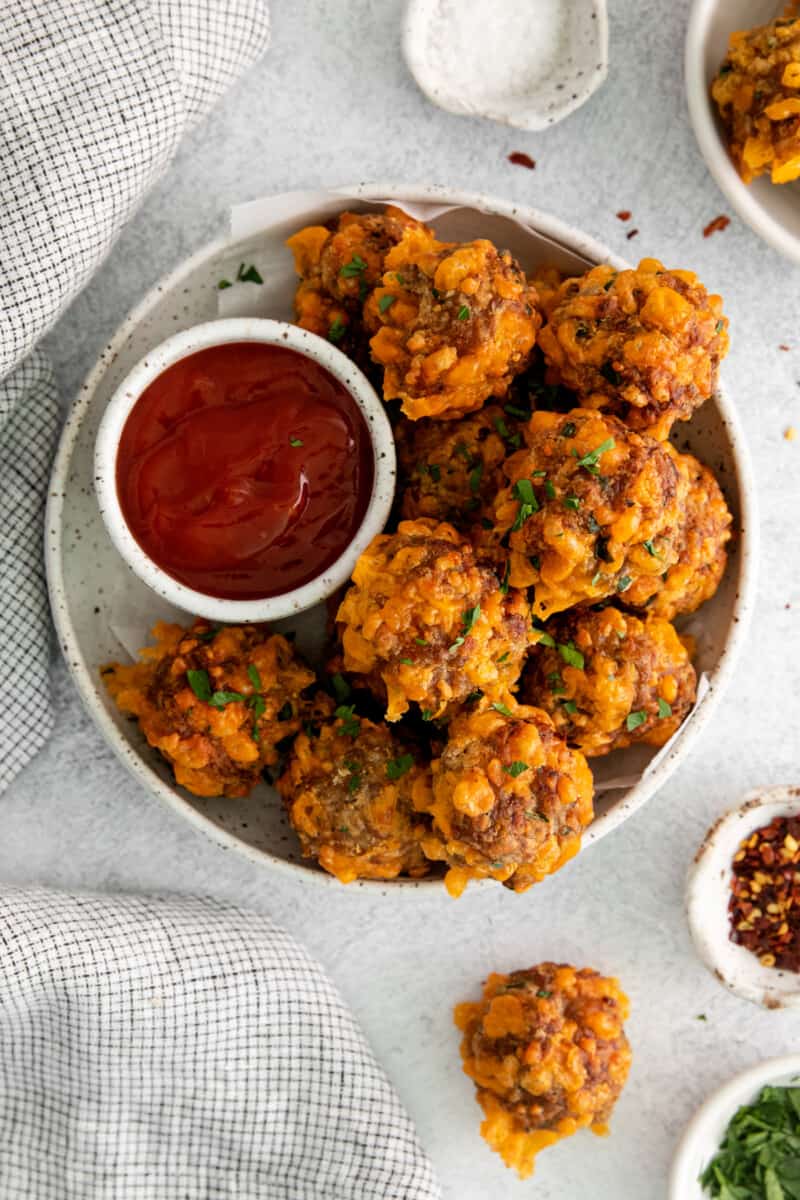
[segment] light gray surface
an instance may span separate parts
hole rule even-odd
[[[686,866],[707,824],[750,786],[797,781],[799,686],[793,653],[800,600],[797,512],[800,502],[800,443],[782,440],[785,426],[800,423],[800,274],[737,222],[705,241],[701,228],[726,208],[694,145],[685,112],[680,65],[687,4],[612,0],[610,80],[585,107],[550,132],[525,134],[439,112],[425,101],[405,73],[398,46],[399,0],[273,0],[274,42],[266,58],[185,143],[172,170],[148,199],[89,288],[46,339],[67,401],[120,319],[159,275],[219,229],[227,204],[270,191],[381,176],[437,182],[492,192],[550,209],[628,255],[649,253],[693,270],[726,297],[734,347],[724,369],[751,440],[762,511],[762,563],[758,609],[746,655],[710,729],[672,783],[637,816],[555,878],[521,897],[497,890],[450,899],[368,899],[358,891],[320,892],[278,880],[211,844],[145,795],[111,756],[86,718],[60,663],[53,675],[58,717],[54,739],[3,797],[0,879],[103,888],[157,888],[208,893],[265,910],[293,931],[325,963],[354,1009],[417,1123],[451,1200],[536,1196],[546,1200],[664,1200],[668,1162],[678,1131],[706,1092],[739,1068],[797,1046],[798,1014],[762,1011],[723,992],[691,950],[681,902]],[[473,994],[487,971],[531,964],[549,956],[618,973],[631,996],[634,1069],[605,1142],[584,1133],[541,1156],[534,1182],[520,1185],[478,1137],[479,1111],[460,1067],[450,1005]],[[538,162],[533,173],[505,162],[511,150],[527,150]],[[631,209],[640,235],[629,244],[616,210]]]

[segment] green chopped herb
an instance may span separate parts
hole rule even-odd
[[[304,443],[302,440],[296,437],[289,437],[289,443],[293,448],[302,447]]]
[[[594,450],[589,452],[580,458],[577,463],[578,467],[584,468],[592,474],[599,474],[599,470],[598,463],[601,456],[615,447],[615,441],[612,436],[603,442]]]
[[[218,290],[224,290],[231,287],[232,285],[231,281],[223,277],[218,283]]]
[[[699,1182],[708,1195],[719,1200],[796,1200],[800,1195],[800,1087],[766,1085],[752,1103],[740,1107],[729,1123],[716,1154],[702,1172]]]
[[[504,575],[499,587],[500,593],[507,596],[509,589],[510,567],[510,562],[507,562],[505,566]]]
[[[491,706],[494,710],[507,717],[512,717],[513,715],[512,711],[504,704],[500,702],[494,702]]]
[[[697,1015],[696,1019],[700,1021],[707,1021],[707,1015],[704,1013],[702,1013]]]
[[[515,449],[521,445],[521,438],[519,434],[511,434],[504,420],[500,417],[494,419],[493,423],[495,428],[499,435],[511,445]]]
[[[638,710],[629,713],[626,719],[626,728],[628,732],[632,732],[647,721],[647,713],[643,710]]]
[[[557,648],[559,653],[566,664],[582,670],[585,664],[584,655],[578,650],[573,641],[566,643],[558,644]]]
[[[549,990],[543,989],[539,989],[536,994],[538,998],[550,998],[552,994]]]
[[[574,495],[568,495],[563,499],[564,506],[572,510],[577,510],[580,508],[581,502],[580,498]]]
[[[663,719],[672,715],[672,708],[670,704],[662,698],[658,698],[658,716]]]
[[[189,669],[187,672],[187,679],[192,690],[199,699],[207,703],[211,701],[212,691],[209,675],[207,671],[203,669]]]
[[[348,682],[340,673],[336,673],[331,678],[331,682],[334,692],[335,697],[339,703],[341,705],[351,697],[352,690]]]
[[[401,273],[397,272],[395,276],[396,281],[402,286],[406,285],[405,284],[405,278]]]
[[[496,660],[496,664],[500,665],[507,661],[511,653],[507,651],[500,656]]]
[[[477,605],[471,609],[465,610],[462,614],[462,631],[449,648],[451,651],[461,646],[464,642],[467,636],[471,631],[480,617],[481,611],[480,605]]]
[[[523,409],[511,404],[504,405],[504,412],[509,416],[523,420],[529,420],[532,414],[529,410]]]
[[[547,476],[547,471],[543,469],[539,470],[533,471],[531,478],[536,479],[543,478]]]
[[[566,689],[564,685],[562,675],[557,671],[547,674],[547,680],[553,695],[562,695],[566,693]]]
[[[251,708],[253,720],[252,733],[253,740],[257,743],[260,741],[260,737],[258,727],[258,720],[263,716],[266,709],[266,703],[263,696],[259,695],[251,696],[248,702]]]
[[[425,638],[419,637],[414,638],[415,643],[421,646],[428,646],[428,642]]]
[[[613,386],[619,386],[622,380],[622,378],[618,371],[614,368],[612,362],[605,362],[600,368],[600,374]]]
[[[489,530],[493,529],[493,524],[491,520],[485,517],[481,518],[481,525],[484,530]]]
[[[347,736],[354,738],[358,737],[361,728],[359,719],[355,714],[355,705],[340,705],[335,710],[334,715],[341,721],[341,733]]]
[[[545,493],[548,499],[556,499],[556,489],[551,480],[546,480],[544,484]]]
[[[286,701],[277,714],[277,720],[280,722],[284,722],[292,719],[294,712],[293,707],[290,701]]]
[[[554,638],[548,633],[542,631],[537,644],[550,648],[555,648],[556,644]]]
[[[413,665],[413,660],[409,658],[405,657],[399,660],[401,664],[410,666]]]
[[[564,710],[569,714],[573,714],[577,712],[577,705],[575,701],[571,700],[566,700],[561,702]]]
[[[657,558],[661,558],[663,557],[656,549],[652,539],[647,539],[642,543],[650,556]]]
[[[252,663],[247,666],[248,677],[253,685],[258,691],[262,689],[260,674],[256,666]]]
[[[466,305],[462,305],[459,309],[457,314],[458,320],[463,321],[467,320],[470,316],[470,308]]]
[[[716,322],[715,329],[715,333],[720,333],[724,328],[724,321],[725,320],[721,319]]]
[[[524,772],[530,769],[528,764],[522,761],[517,760],[503,766],[504,772],[515,778],[516,778]]]
[[[433,464],[428,467],[428,471],[431,478],[435,483],[439,482],[441,478],[441,471],[438,465]]]
[[[378,304],[379,311],[382,313],[386,312],[396,300],[396,296],[389,294],[385,294],[379,299]]]
[[[241,693],[233,691],[217,690],[211,696],[208,702],[211,706],[220,709],[225,707],[230,703],[247,701],[247,697]]]
[[[414,764],[414,757],[410,754],[405,754],[387,762],[386,767],[386,774],[388,779],[392,781],[398,780],[410,770]]]
[[[348,792],[353,793],[361,786],[361,769],[360,764],[352,760],[344,759],[343,765],[350,773],[350,778],[348,781]]]
[[[600,581],[604,577],[602,572],[598,571],[593,577],[591,583],[591,587],[596,587]]]
[[[517,531],[535,512],[539,511],[540,505],[535,495],[532,482],[528,479],[520,479],[512,486],[512,496],[521,502],[514,523],[511,528],[511,532]]]
[[[627,590],[631,586],[632,580],[630,576],[622,575],[617,582],[616,589],[619,594]]]
[[[607,291],[612,287],[617,277],[616,271],[604,285],[604,290]]]
[[[194,635],[200,642],[211,642],[221,631],[221,626],[217,625]]]
[[[344,278],[353,278],[362,274],[367,268],[367,263],[359,255],[353,255],[350,261],[342,266],[339,271],[340,276]]]
[[[431,709],[426,708],[421,711],[421,716],[422,720],[428,722],[432,720],[433,715]]]
[[[341,341],[346,330],[345,322],[337,316],[329,328],[327,336],[329,341],[335,344]]]
[[[479,492],[483,469],[482,463],[472,469],[469,475],[469,484],[471,492],[475,494]]]
[[[578,430],[574,422],[568,422],[560,429],[560,436],[567,438],[573,438]]]
[[[236,280],[240,282],[247,282],[260,285],[264,282],[262,277],[253,263],[245,269],[245,264],[241,263],[237,273]]]

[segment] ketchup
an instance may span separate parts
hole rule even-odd
[[[219,598],[250,599],[270,597],[304,585],[330,566],[353,539],[365,514],[373,485],[374,459],[367,424],[351,395],[327,370],[292,349],[243,342],[206,349],[178,361],[154,380],[136,402],[123,428],[116,463],[117,490],[124,518],[140,546],[163,570],[188,587]]]

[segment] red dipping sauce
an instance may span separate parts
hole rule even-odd
[[[123,516],[142,549],[162,569],[189,588],[220,598],[246,600],[272,597],[305,585],[332,564],[351,542],[365,515],[373,484],[374,458],[367,423],[349,392],[325,369],[294,350],[255,343],[236,343],[205,349],[176,362],[151,383],[135,404],[122,430],[116,463],[116,483]]]

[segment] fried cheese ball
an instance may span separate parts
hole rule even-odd
[[[538,708],[500,704],[482,711],[464,712],[451,722],[444,751],[432,764],[433,788],[429,811],[433,821],[431,833],[422,840],[426,857],[448,864],[445,882],[449,894],[457,898],[470,880],[491,877],[520,893],[561,867],[580,850],[582,832],[593,818],[593,779],[582,753],[568,748],[548,715]],[[420,794],[414,798],[418,807],[428,805],[428,796]]]
[[[709,294],[691,271],[665,269],[657,259],[643,259],[637,268],[618,272],[610,265],[597,266],[581,277],[565,280],[538,340],[553,379],[576,392],[581,407],[601,409],[619,417],[631,428],[665,440],[675,420],[687,420],[698,407],[712,396],[716,383],[718,367],[728,350],[727,319],[723,316],[721,296]]]
[[[302,731],[295,740],[286,771],[277,783],[292,825],[299,837],[304,856],[315,859],[322,867],[345,884],[359,878],[392,879],[402,874],[418,877],[430,869],[421,849],[421,839],[426,830],[423,817],[415,812],[411,799],[414,788],[422,796],[429,785],[430,767],[417,763],[411,748],[396,737],[388,727],[357,716],[353,706],[339,706],[335,718],[323,724],[317,737]]]
[[[372,358],[384,367],[384,399],[401,399],[403,413],[412,420],[427,417],[454,419],[481,408],[490,397],[503,399],[513,378],[527,367],[541,321],[535,290],[526,280],[521,268],[508,251],[499,251],[486,238],[466,243],[442,243],[424,227],[410,227],[386,256],[384,277],[365,303],[364,317],[368,328],[375,331],[370,343]]]
[[[510,485],[499,494],[495,503],[495,524],[498,535],[508,541],[509,580],[512,587],[534,586],[533,614],[542,619],[572,606],[624,592],[637,578],[646,593],[646,580],[652,580],[651,594],[657,589],[659,576],[676,561],[675,531],[678,521],[678,471],[664,447],[649,436],[636,434],[611,415],[580,408],[565,414],[536,411],[525,429],[526,447],[507,459],[504,469]]]
[[[386,721],[395,722],[416,702],[425,720],[447,716],[476,692],[497,700],[516,684],[531,637],[530,609],[524,593],[502,588],[492,569],[477,564],[471,545],[451,526],[434,520],[401,521],[395,534],[377,536],[359,559],[336,617],[342,640],[342,670],[356,674],[386,706]]]
[[[564,274],[557,266],[550,264],[540,264],[528,276],[535,289],[538,297],[539,308],[547,320],[559,294],[560,288],[565,278]]]
[[[599,1136],[609,1133],[607,1123],[626,1080],[633,1056],[622,1024],[629,1017],[629,1002],[616,979],[604,977],[591,969],[547,962],[528,969],[488,976],[480,1002],[458,1004],[454,1012],[455,1024],[463,1033],[461,1049],[464,1072],[476,1083],[477,1099],[485,1115],[480,1132],[488,1143],[523,1180],[532,1174],[538,1152],[587,1126]]]
[[[305,227],[286,241],[294,256],[296,270],[300,279],[295,298],[296,324],[336,343],[350,353],[354,347],[366,349],[362,320],[363,304],[369,292],[382,276],[387,253],[401,238],[405,229],[420,224],[399,209],[389,205],[383,214],[343,212],[331,228],[323,225]]]
[[[638,742],[661,747],[676,731],[693,706],[696,692],[696,675],[690,660],[691,643],[684,642],[669,622],[657,617],[638,618],[610,606],[600,610],[576,609],[551,620],[539,643],[532,649],[523,678],[522,693],[527,703],[538,705],[549,714],[559,734],[588,757],[599,756]]]
[[[653,595],[651,579],[634,582],[623,597],[626,607],[645,608],[648,613],[671,621],[678,615],[691,614],[715,594],[723,577],[727,562],[726,546],[731,536],[732,517],[718,483],[711,471],[690,454],[680,454],[670,446],[666,446],[676,464],[680,478],[679,522],[676,536],[677,562],[666,569],[657,579],[657,591]]]
[[[711,94],[720,112],[731,157],[745,184],[768,171],[773,184],[785,184],[800,177],[800,17],[795,4],[786,15],[757,28],[731,33],[727,54],[711,87]]]
[[[314,673],[299,660],[291,644],[281,635],[272,635],[262,626],[253,625],[218,628],[199,618],[189,630],[160,622],[152,630],[157,644],[141,651],[141,662],[129,665],[115,663],[101,669],[104,680],[119,709],[136,717],[146,740],[172,765],[176,782],[197,796],[234,798],[246,796],[259,781],[263,769],[279,761],[278,743],[298,732],[314,701],[303,694],[315,681]]]

